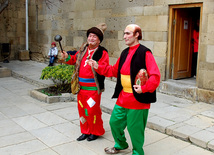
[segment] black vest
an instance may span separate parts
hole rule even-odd
[[[101,58],[103,54],[104,49],[107,53],[108,52],[107,49],[106,49],[103,47],[99,45],[99,46],[95,53],[93,54],[92,59],[96,61],[99,61]],[[99,84],[99,87],[101,91],[104,91],[104,84],[105,76],[101,75],[98,74],[98,73],[94,73],[96,74],[95,77],[96,79],[96,76]]]
[[[140,69],[144,68],[145,70],[146,68],[146,64],[145,60],[146,52],[151,50],[142,45],[140,45],[133,56],[131,62],[130,68],[131,84],[133,87],[135,79],[135,78]],[[117,81],[114,94],[112,97],[113,98],[118,98],[119,95],[123,88],[121,82],[121,75],[120,71],[124,62],[125,62],[127,55],[128,55],[129,47],[128,47],[121,53],[120,60],[119,64],[118,71]],[[148,92],[139,94],[135,92],[134,88],[132,87],[132,88],[133,94],[137,101],[141,102],[142,103],[152,103],[156,102],[156,89],[154,92],[150,93]]]

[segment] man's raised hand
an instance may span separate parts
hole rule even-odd
[[[61,51],[61,57],[66,59],[67,57],[68,59],[68,56],[67,52],[63,51]]]
[[[89,59],[91,60],[87,60],[87,64],[96,69],[98,69],[98,64],[95,60]]]

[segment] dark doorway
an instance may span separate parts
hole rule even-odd
[[[200,21],[200,8],[193,8],[191,13],[192,13],[193,20],[192,25],[193,29],[192,34],[191,45],[192,49],[191,47],[192,53],[192,62],[191,73],[191,77],[196,77],[197,73],[197,69],[198,55],[198,49],[199,37]]]
[[[171,23],[172,21],[171,27],[172,25],[171,34],[171,56],[170,63],[171,61],[170,73],[170,77],[173,79],[178,79],[189,78],[195,76],[196,76],[197,70],[197,65],[198,59],[197,61],[198,49],[199,33],[200,17],[201,7],[196,7],[194,4],[194,7],[189,6],[182,6],[180,9],[179,7],[171,8]]]

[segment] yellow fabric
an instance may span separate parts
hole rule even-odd
[[[121,73],[121,83],[123,87],[123,91],[129,93],[133,93],[131,84],[131,80],[130,75],[122,75]]]
[[[78,81],[78,76],[77,72],[74,72],[73,76],[72,74],[71,88],[72,94],[76,95],[79,91],[80,90],[79,79]]]
[[[96,122],[96,115],[94,115],[94,119],[93,124],[97,123]]]
[[[79,103],[82,108],[83,108],[83,106],[80,100],[79,99]]]

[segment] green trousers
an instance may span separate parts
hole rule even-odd
[[[125,149],[128,147],[128,143],[126,141],[125,132],[124,134],[124,129],[127,127],[131,140],[133,148],[132,153],[134,155],[144,155],[143,145],[144,143],[144,133],[147,121],[149,109],[141,109],[137,110],[133,109],[128,109],[115,105],[110,120],[110,124],[111,130],[115,143],[115,148],[121,150]]]

